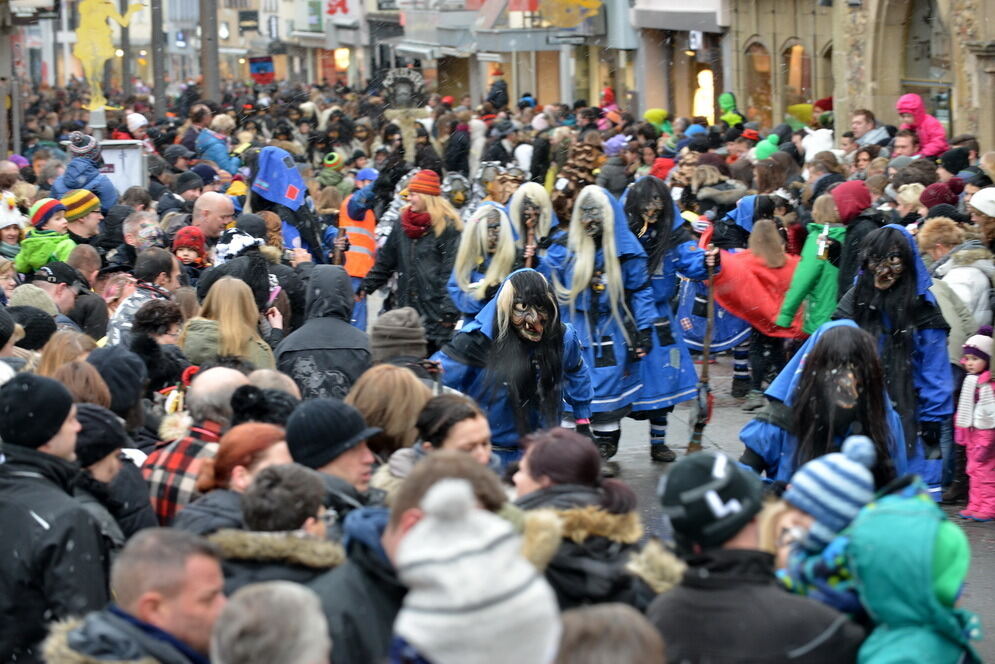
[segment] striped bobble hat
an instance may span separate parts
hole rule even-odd
[[[794,507],[812,516],[814,521],[802,545],[810,551],[820,551],[851,523],[861,509],[873,499],[875,490],[874,479],[870,469],[876,461],[876,452],[872,441],[865,436],[850,436],[844,443],[840,452],[823,455],[804,464],[792,477],[783,499]]]
[[[100,144],[94,137],[79,131],[75,131],[70,134],[68,147],[71,154],[75,157],[85,157],[98,162],[100,154]]]
[[[100,207],[100,201],[98,197],[90,191],[82,189],[76,189],[68,192],[59,200],[66,208],[66,217],[67,221],[72,222],[82,218]]]
[[[66,206],[56,199],[52,198],[44,198],[37,201],[29,210],[29,216],[31,224],[37,229],[42,229],[44,226],[57,212],[66,210]]]
[[[434,196],[441,196],[441,182],[438,174],[434,171],[427,169],[422,169],[412,178],[407,187],[410,192]]]
[[[323,162],[324,167],[336,170],[341,169],[344,163],[342,157],[338,152],[333,151],[330,152],[324,157]]]

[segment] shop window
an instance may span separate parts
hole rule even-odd
[[[784,107],[800,104],[810,103],[813,99],[812,90],[812,76],[811,57],[802,44],[794,44],[784,50],[782,54],[783,90]]]
[[[902,83],[902,93],[917,93],[924,99],[928,112],[934,115],[947,129],[948,134],[952,133],[951,118],[951,96],[952,86],[950,33],[941,20],[935,0],[915,0],[911,3],[905,43],[905,56]]]
[[[771,127],[773,123],[771,65],[771,57],[769,51],[762,45],[758,43],[753,43],[746,49],[746,89],[748,93],[745,111],[748,121],[757,121],[764,127]]]

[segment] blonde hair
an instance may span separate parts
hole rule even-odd
[[[180,308],[184,321],[186,321],[199,315],[201,306],[197,298],[196,291],[193,287],[181,287],[173,293],[173,300]]]
[[[539,219],[535,231],[537,240],[548,236],[552,223],[552,205],[549,194],[542,185],[531,181],[524,183],[516,189],[509,202],[508,207],[511,219],[519,238],[519,245],[523,244],[527,231],[521,220],[523,202],[527,196],[539,205],[540,211]]]
[[[563,287],[554,275],[555,290],[560,301],[570,306],[571,313],[575,313],[577,298],[589,288],[594,271],[596,248],[593,238],[586,233],[581,218],[581,204],[588,196],[593,197],[603,211],[604,222],[602,236],[603,273],[612,315],[618,324],[626,341],[630,341],[623,314],[629,313],[624,296],[623,277],[615,243],[614,223],[621,220],[614,220],[614,209],[606,193],[597,185],[588,185],[581,190],[575,200],[568,232],[567,244],[572,270],[570,289]]]
[[[210,130],[228,135],[236,126],[235,120],[226,114],[215,115],[210,125]]]
[[[460,289],[475,299],[480,301],[491,286],[499,285],[512,270],[517,256],[517,250],[511,221],[507,214],[499,206],[486,204],[478,208],[468,220],[462,232],[455,260],[453,273]],[[500,227],[498,242],[482,280],[475,283],[469,283],[473,271],[485,261],[488,255],[488,226],[490,215],[498,215]]]
[[[965,234],[962,228],[952,219],[945,217],[936,217],[928,220],[923,225],[916,236],[919,248],[924,251],[931,249],[939,245],[950,247],[955,247],[963,243],[965,239]]]
[[[261,341],[257,329],[259,313],[250,287],[242,280],[226,276],[212,284],[202,304],[199,318],[216,321],[218,325],[218,356],[245,356],[251,341]],[[186,336],[190,326],[186,326],[179,341],[181,347],[185,346]]]
[[[771,554],[776,554],[781,536],[779,526],[783,517],[791,508],[789,504],[782,500],[778,500],[764,505],[757,517],[759,538],[759,549]]]
[[[63,384],[70,393],[74,403],[90,403],[109,409],[111,405],[111,396],[108,386],[95,367],[87,362],[77,360],[66,363],[55,369],[50,377]]]
[[[331,186],[321,189],[316,201],[316,209],[319,214],[338,214],[342,200],[341,194],[336,187]]]
[[[432,392],[410,369],[389,364],[379,364],[365,371],[354,384],[343,401],[356,408],[363,416],[368,426],[380,427],[383,431],[367,440],[370,450],[384,458],[400,448],[413,446],[418,434],[415,424],[422,409],[432,396]]]
[[[432,221],[434,235],[438,238],[450,225],[458,231],[463,231],[463,224],[459,215],[449,202],[444,197],[440,196],[422,195],[422,199],[425,203],[426,211],[430,216]]]
[[[782,267],[788,262],[784,249],[784,242],[775,222],[769,219],[760,219],[755,222],[748,240],[748,248],[752,254],[762,259],[768,268],[777,269]]]
[[[41,359],[36,374],[47,377],[54,377],[55,371],[62,366],[70,362],[82,359],[84,355],[88,354],[97,347],[96,342],[86,334],[71,330],[61,330],[54,333],[41,350]]]
[[[812,210],[812,218],[815,223],[822,224],[836,224],[840,223],[840,219],[837,206],[831,194],[823,194],[815,199]]]
[[[904,205],[919,206],[921,195],[925,189],[925,186],[917,182],[900,185],[897,194],[896,199],[899,204]]]

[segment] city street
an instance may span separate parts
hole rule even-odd
[[[963,521],[953,516],[955,522],[964,527],[972,545],[972,563],[961,605],[976,612],[981,618],[986,638],[978,645],[979,652],[985,661],[995,661],[995,581],[995,523],[983,524]],[[659,533],[662,528],[656,492],[660,475],[668,469],[670,464],[650,463],[648,445],[648,423],[625,419],[619,454],[615,458],[621,470],[619,477],[631,485],[639,497],[641,509],[649,531]],[[711,421],[705,429],[703,445],[707,449],[720,449],[737,458],[743,450],[737,433],[750,419],[751,415],[740,410],[738,401],[730,397],[731,371],[731,355],[719,356],[718,363],[711,366],[712,384],[715,396],[715,410]],[[671,447],[680,455],[684,453],[689,435],[689,408],[684,403],[669,417],[668,438]],[[947,513],[954,515],[957,510],[950,508]]]

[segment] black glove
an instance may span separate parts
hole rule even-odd
[[[923,442],[925,455],[927,459],[937,459],[941,458],[941,449],[940,445],[941,439],[941,422],[937,421],[921,421],[919,424],[919,435]]]
[[[839,267],[842,251],[842,243],[835,239],[829,237],[827,244],[828,256],[827,261],[835,267]]]
[[[652,349],[652,329],[645,329],[638,332],[636,342],[636,350],[637,352],[641,351],[647,355]]]
[[[592,439],[593,441],[593,434],[590,423],[586,423],[582,424],[576,424],[576,431],[580,434]]]
[[[493,284],[486,289],[485,294],[483,299],[488,300],[493,299],[500,287],[500,284]]]

